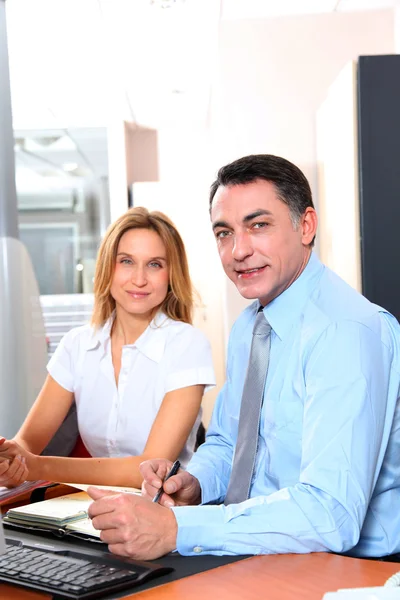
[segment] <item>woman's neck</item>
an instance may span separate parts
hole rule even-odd
[[[116,313],[111,333],[111,337],[116,341],[118,341],[123,345],[127,345],[135,343],[136,341],[146,329],[151,321],[151,317],[148,315],[130,315],[116,309]]]

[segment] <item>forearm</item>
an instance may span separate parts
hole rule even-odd
[[[140,463],[144,460],[144,456],[137,456],[118,458],[72,458],[40,456],[32,456],[27,458],[27,464],[29,472],[28,480],[33,480],[42,479],[52,481],[81,483],[85,483],[97,485],[109,485],[133,487],[140,488],[142,481],[142,477],[139,470]]]
[[[351,548],[357,543],[361,525],[351,517],[350,512],[333,498],[315,489],[300,484],[291,488],[283,489],[268,496],[253,498],[237,505],[223,506],[178,507],[173,509],[178,525],[177,550],[184,555],[197,555],[199,547],[204,554],[257,554],[302,553],[328,551],[343,552]]]
[[[28,452],[36,454],[40,452],[42,450],[39,450],[30,443],[18,432],[12,439],[14,441],[18,444],[25,450]]]

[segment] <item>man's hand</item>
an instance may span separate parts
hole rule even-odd
[[[94,501],[90,506],[88,511],[94,527],[101,531],[101,540],[108,544],[110,552],[121,556],[144,560],[150,560],[160,557],[176,548],[177,524],[173,511],[165,508],[156,503],[149,502],[149,500],[133,494],[121,493],[116,493],[90,486],[87,491]]]
[[[166,476],[172,465],[171,462],[165,459],[154,459],[142,462],[139,469],[143,477],[142,490],[142,495],[152,499],[156,494],[162,485],[165,493],[160,496],[159,504],[168,507],[200,504],[201,500],[201,488],[198,480],[191,474],[183,470],[179,470],[177,474],[173,476],[163,483]]]

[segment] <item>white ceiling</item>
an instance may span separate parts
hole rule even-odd
[[[272,17],[327,13],[337,11],[358,11],[375,10],[400,6],[400,0],[222,0],[222,19],[229,19],[271,18]]]
[[[365,10],[400,6],[399,0],[6,0],[14,129],[17,136],[31,138],[43,136],[42,130],[52,130],[62,140],[47,149],[30,143],[17,153],[18,168],[35,169],[48,177],[52,167],[62,173],[65,163],[78,163],[81,174],[86,168],[97,175],[106,171],[107,155],[105,129],[112,119],[133,121],[147,127],[172,126],[206,122],[218,51],[218,30],[221,19],[265,18],[346,10]]]

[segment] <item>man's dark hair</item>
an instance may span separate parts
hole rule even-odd
[[[287,160],[277,156],[264,154],[246,156],[220,168],[216,179],[210,187],[210,211],[215,194],[220,186],[231,186],[251,183],[258,180],[270,181],[275,186],[278,198],[288,205],[293,224],[296,228],[307,207],[314,207],[309,183],[300,169],[292,163]]]

